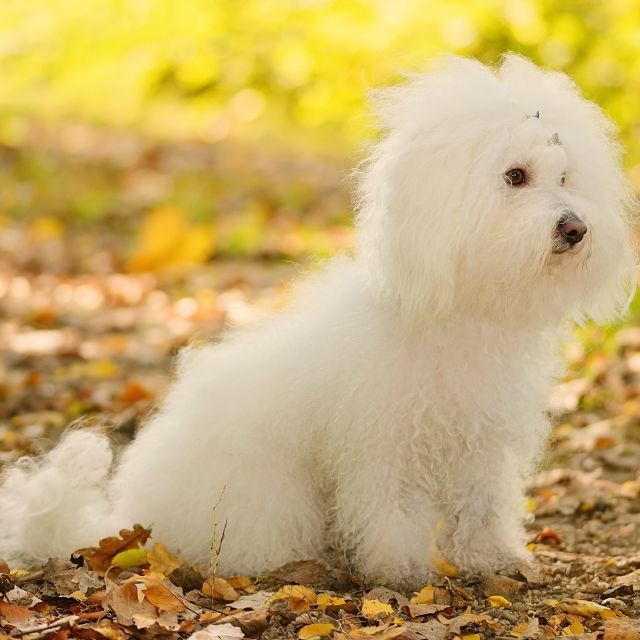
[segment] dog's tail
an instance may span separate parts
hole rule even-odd
[[[112,451],[107,437],[89,430],[71,430],[52,451],[39,459],[23,458],[8,469],[0,480],[0,556],[13,565],[45,561],[50,557],[64,557],[70,550],[95,544],[99,538],[112,534],[113,517],[108,494],[108,480],[113,458]]]

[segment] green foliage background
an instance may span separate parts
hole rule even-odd
[[[311,144],[321,148],[352,147],[371,132],[363,98],[368,88],[397,80],[401,71],[419,69],[432,55],[450,51],[494,63],[505,50],[518,51],[549,67],[569,71],[588,96],[598,101],[620,126],[633,176],[640,180],[640,2],[634,0],[306,0],[3,0],[0,6],[0,138],[19,141],[25,117],[84,120],[105,125],[138,128],[156,136],[175,138],[190,136],[213,141],[231,137],[276,139],[281,144]]]

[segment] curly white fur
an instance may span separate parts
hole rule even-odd
[[[290,309],[258,329],[228,334],[222,343],[184,353],[176,380],[164,404],[111,471],[111,452],[104,435],[74,430],[43,460],[25,461],[8,470],[0,496],[0,557],[37,560],[66,554],[134,522],[153,525],[154,537],[196,562],[208,564],[213,527],[213,506],[227,487],[216,513],[219,524],[228,523],[220,560],[220,572],[257,574],[291,560],[323,556],[328,547],[338,550],[361,575],[391,584],[416,584],[428,578],[434,544],[447,560],[466,572],[490,571],[524,557],[522,478],[539,454],[547,429],[545,407],[556,365],[557,344],[566,321],[610,317],[624,308],[636,270],[627,219],[633,201],[622,174],[609,123],[596,107],[583,99],[566,75],[543,72],[521,57],[508,56],[496,72],[470,59],[446,58],[427,73],[377,95],[377,106],[386,133],[361,168],[355,258],[337,258],[324,272],[311,278]],[[570,211],[589,227],[583,241],[561,253],[555,252],[558,220]],[[527,172],[527,183],[517,188],[505,182],[504,173],[515,166]]]

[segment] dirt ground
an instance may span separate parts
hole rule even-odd
[[[133,528],[72,558],[53,559],[44,567],[9,567],[0,560],[0,637],[25,639],[192,637],[199,639],[229,638],[444,639],[588,637],[621,640],[640,637],[640,328],[626,325],[620,328],[581,328],[565,349],[567,375],[558,385],[549,404],[555,427],[546,460],[528,487],[529,539],[534,561],[531,569],[485,580],[457,576],[454,567],[442,564],[442,578],[414,593],[398,593],[377,585],[366,585],[312,562],[284,566],[269,576],[214,576],[205,568],[192,568],[142,528]],[[137,274],[120,268],[121,238],[103,225],[100,237],[79,227],[61,232],[50,222],[3,223],[0,245],[4,259],[0,269],[0,466],[50,448],[68,424],[76,422],[87,428],[110,428],[115,444],[127,443],[164,392],[171,377],[172,357],[183,345],[212,338],[227,324],[249,324],[287,302],[287,282],[299,268],[293,261],[228,256],[188,271],[170,270],[161,275]],[[345,237],[337,232],[332,241],[341,245]]]

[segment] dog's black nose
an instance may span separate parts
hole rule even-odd
[[[572,215],[571,215],[560,220],[557,227],[560,235],[572,246],[577,244],[581,241],[588,230],[584,222],[578,218]]]

